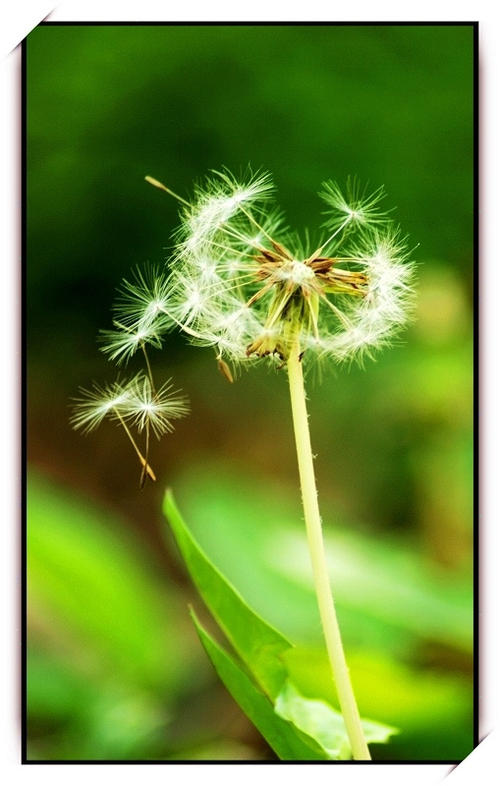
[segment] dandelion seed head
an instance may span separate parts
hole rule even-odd
[[[327,236],[318,246],[285,231],[282,213],[268,206],[272,185],[267,174],[239,184],[227,171],[213,174],[203,185],[197,187],[192,205],[181,217],[175,270],[171,275],[169,306],[178,325],[186,329],[193,344],[214,346],[220,359],[224,358],[236,364],[267,357],[280,363],[287,358],[292,342],[298,340],[306,357],[330,357],[336,361],[365,357],[375,348],[383,346],[407,320],[411,308],[413,267],[407,260],[406,240],[390,221],[388,213],[380,204],[385,195],[382,188],[371,191],[361,187],[357,179],[348,179],[345,190],[331,180],[324,184],[321,195],[328,205]]]
[[[125,285],[117,316],[125,325],[118,335],[108,336],[107,353],[116,360],[127,359],[143,343],[158,345],[163,332],[175,324],[185,330],[194,344],[214,347],[219,361],[250,364],[263,357],[282,364],[297,341],[306,360],[313,357],[338,361],[361,359],[388,342],[408,320],[413,298],[413,265],[407,260],[407,243],[381,204],[385,191],[362,188],[358,179],[349,178],[344,189],[331,180],[324,183],[320,195],[328,207],[323,239],[312,244],[306,231],[304,239],[286,231],[282,213],[269,202],[273,188],[269,175],[261,173],[238,179],[226,170],[213,173],[194,189],[194,197],[182,210],[176,248],[170,273]]]

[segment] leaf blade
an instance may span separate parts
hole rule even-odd
[[[285,667],[280,656],[293,645],[278,631],[267,623],[248,606],[242,597],[208,558],[191,534],[176,505],[172,492],[167,490],[164,500],[164,512],[169,522],[176,541],[193,581],[205,603],[226,636],[242,659],[252,671],[259,684],[268,695],[274,698],[278,695],[287,676]]]
[[[321,746],[329,759],[351,759],[351,750],[346,729],[342,715],[323,700],[306,698],[299,692],[291,680],[287,680],[281,692],[276,701],[275,708],[277,714],[311,737]],[[398,732],[395,728],[366,719],[362,719],[362,725],[367,743],[374,742],[382,743],[387,741],[389,736]]]
[[[202,644],[218,675],[231,695],[272,748],[281,760],[295,761],[300,760],[323,760],[327,758],[318,745],[285,719],[278,715],[269,699],[258,689],[231,656],[208,634],[199,621],[195,613],[191,609],[191,615]]]

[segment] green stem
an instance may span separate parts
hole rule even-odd
[[[290,394],[304,514],[317,598],[326,645],[339,701],[351,747],[353,758],[357,760],[370,760],[370,754],[365,739],[345,657],[337,618],[329,581],[315,479],[302,368],[299,350],[296,345],[287,362]]]

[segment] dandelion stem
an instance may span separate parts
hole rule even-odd
[[[155,389],[152,371],[146,347],[144,342],[141,342],[141,348],[145,359],[149,380],[151,384],[151,388],[154,395],[155,393]]]
[[[152,480],[156,482],[156,476],[152,469],[146,460],[143,456],[136,443],[130,431],[121,415],[118,410],[114,407],[114,411],[117,417],[124,429],[143,467]]]
[[[239,208],[249,220],[258,230],[262,232],[272,244],[273,240],[267,232],[255,219],[245,208],[244,209],[240,203]]]
[[[326,241],[324,241],[320,247],[305,261],[307,262],[313,261],[315,257],[319,256],[324,249],[349,223],[353,217],[349,216],[345,220]]]
[[[315,479],[304,384],[299,345],[296,343],[287,363],[293,421],[305,520],[317,598],[328,654],[339,701],[351,747],[353,758],[357,760],[371,760],[361,724],[359,712],[351,683],[329,581]]]
[[[149,420],[146,423],[146,439],[145,458],[145,462],[143,466],[143,469],[141,473],[140,484],[140,488],[142,489],[146,480],[146,475],[147,473],[146,468],[150,465],[148,464],[149,454],[149,431],[150,433],[149,424]]]

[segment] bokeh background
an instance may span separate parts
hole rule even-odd
[[[292,227],[318,227],[322,206],[316,194],[322,180],[356,174],[375,187],[384,184],[418,260],[419,299],[416,322],[397,345],[366,366],[325,370],[322,380],[309,380],[309,403],[320,496],[339,614],[361,712],[402,730],[388,745],[373,748],[378,759],[461,759],[472,749],[472,521],[473,31],[471,26],[43,26],[27,38],[28,254],[27,258],[29,673],[28,757],[32,759],[273,759],[273,755],[216,678],[189,620],[188,603],[204,614],[171,539],[163,534],[161,503],[165,486],[172,486],[184,516],[211,557],[256,609],[296,642],[311,646],[311,664],[321,643],[301,514],[285,374],[255,367],[231,385],[218,373],[212,351],[191,347],[175,333],[152,359],[157,377],[172,377],[191,399],[192,415],[151,451],[159,482],[139,490],[139,467],[123,433],[110,423],[86,438],[68,426],[69,402],[81,384],[114,379],[115,372],[98,349],[95,334],[111,325],[110,307],[117,284],[137,263],[167,263],[177,216],[176,202],[143,182],[148,173],[188,197],[193,181],[221,164],[237,171],[249,164],[271,170]]]

